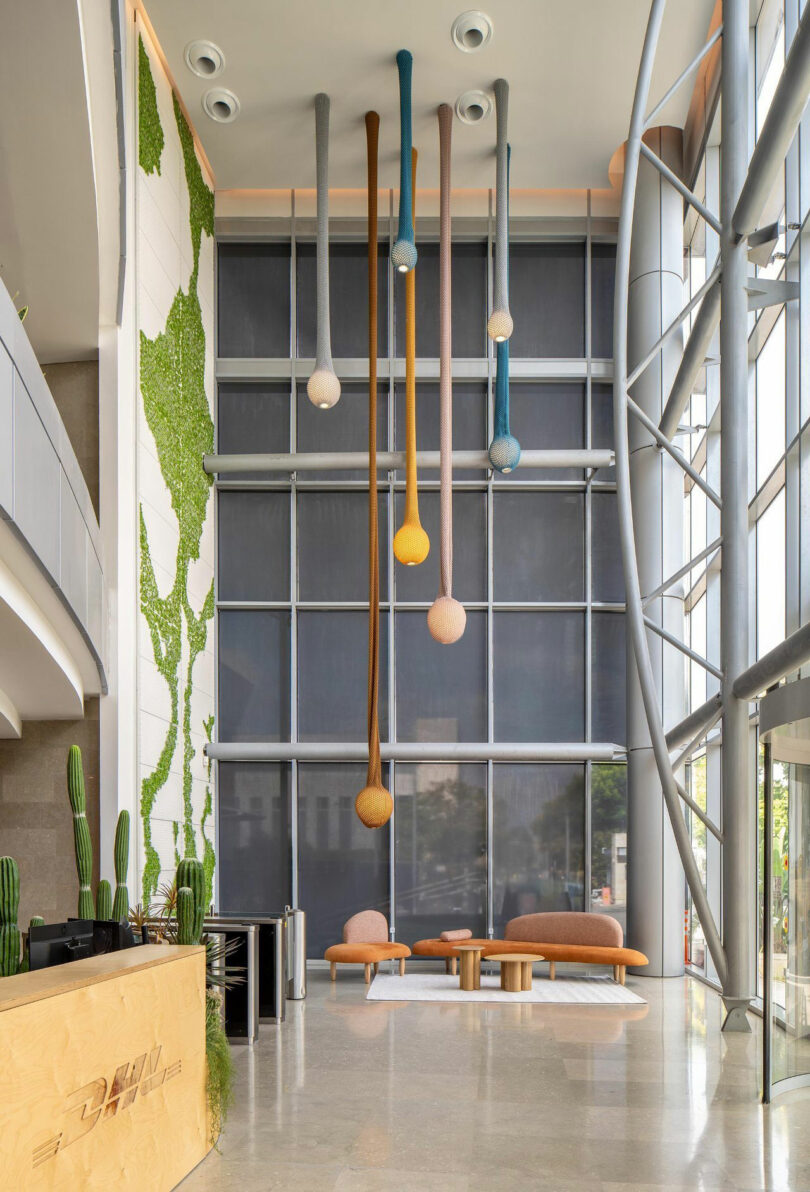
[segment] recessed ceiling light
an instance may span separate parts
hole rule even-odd
[[[227,123],[235,120],[239,113],[241,107],[240,102],[235,94],[225,88],[213,88],[206,92],[202,100],[202,106],[207,115],[214,120],[221,123]]]
[[[493,34],[493,26],[491,18],[481,11],[469,10],[459,15],[455,20],[451,28],[452,40],[458,49],[466,53],[473,53],[482,49],[491,41]]]
[[[196,40],[189,43],[185,48],[184,55],[187,66],[197,76],[205,79],[216,77],[224,70],[225,64],[224,55],[220,48],[210,41],[202,40]]]
[[[461,121],[468,124],[477,124],[484,120],[490,115],[492,108],[492,100],[484,91],[472,90],[462,94],[456,101],[455,108],[456,114]]]

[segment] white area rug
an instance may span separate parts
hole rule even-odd
[[[553,982],[545,978],[534,978],[531,991],[515,993],[506,992],[501,989],[499,976],[482,973],[480,990],[470,992],[460,991],[458,978],[435,972],[413,972],[404,976],[380,974],[374,977],[367,994],[368,1000],[395,1001],[482,1002],[511,1004],[520,1002],[559,1004],[646,1004],[646,1000],[608,977],[590,976],[558,978]]]

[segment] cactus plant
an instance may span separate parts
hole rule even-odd
[[[110,920],[113,916],[113,909],[112,890],[109,881],[102,879],[98,882],[96,901],[96,917],[100,920]]]
[[[24,945],[22,959],[20,965],[19,972],[28,972],[30,967],[29,938],[27,934]],[[32,927],[44,925],[44,919],[40,916],[34,916],[30,919],[29,926],[29,932]]]
[[[16,861],[10,857],[5,856],[0,859],[0,976],[8,976],[16,974],[19,970],[20,960],[20,934],[17,923],[20,890],[19,871]]]
[[[177,867],[176,884],[178,891],[178,900],[180,889],[186,888],[191,891],[194,902],[194,915],[193,930],[194,938],[191,942],[199,942],[201,938],[205,911],[204,899],[205,895],[205,877],[204,868],[201,862],[195,858],[184,858]]]
[[[127,919],[129,911],[129,897],[126,883],[128,866],[130,829],[130,818],[128,810],[122,810],[119,815],[116,828],[114,847],[114,866],[116,881],[116,887],[112,910],[112,918],[118,921]]]
[[[86,817],[86,800],[81,751],[78,746],[72,745],[69,750],[67,768],[67,782],[69,798],[73,813],[76,864],[79,881],[78,914],[79,919],[95,919],[95,908],[90,884],[92,869],[92,847],[88,823]]]
[[[177,936],[177,944],[199,944],[199,937],[196,932],[197,915],[193,890],[187,887],[181,887],[177,894],[177,921],[178,925]]]

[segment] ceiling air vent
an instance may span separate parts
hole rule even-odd
[[[224,88],[215,88],[207,91],[203,97],[202,102],[203,109],[210,118],[220,123],[226,123],[234,121],[240,112],[240,103],[236,95]]]
[[[191,42],[185,47],[184,56],[188,68],[197,76],[204,79],[209,79],[218,76],[224,70],[225,64],[224,54],[218,46],[206,40],[196,40]]]
[[[451,31],[452,40],[458,49],[466,53],[473,53],[482,49],[491,41],[493,34],[493,25],[489,16],[482,12],[475,10],[469,10],[459,15],[452,24]]]
[[[490,115],[492,108],[492,101],[489,95],[479,90],[472,90],[464,93],[456,100],[455,108],[456,114],[461,121],[468,124],[477,124],[484,120]]]

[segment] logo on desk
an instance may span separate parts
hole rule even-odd
[[[38,1167],[91,1131],[100,1121],[104,1121],[129,1108],[138,1096],[145,1096],[181,1072],[181,1061],[159,1068],[161,1045],[133,1060],[123,1064],[117,1068],[110,1084],[103,1076],[92,1081],[69,1095],[65,1102],[62,1113],[67,1122],[59,1133],[33,1149],[33,1167]]]

